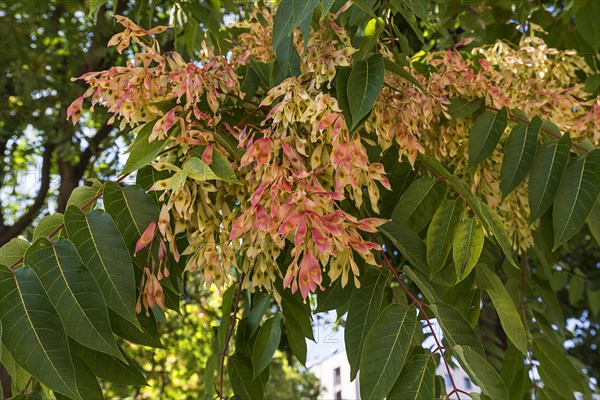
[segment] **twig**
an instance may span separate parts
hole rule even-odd
[[[453,389],[449,395],[456,394],[456,398],[460,400],[459,392],[465,392],[457,388],[448,363],[443,353],[442,349],[446,349],[441,344],[438,337],[428,316],[423,307],[423,303],[416,298],[408,289],[404,284],[396,271],[391,264],[385,253],[382,250],[381,254],[387,266],[402,289],[417,308],[422,314],[431,333],[436,345],[436,349],[434,351],[439,351],[449,378]]]
[[[233,313],[229,330],[228,335],[226,339],[221,357],[221,361],[219,375],[219,394],[218,398],[222,400],[223,398],[223,376],[224,364],[228,349],[229,343],[233,334],[237,320],[237,313],[239,309],[239,301],[241,293],[243,281],[246,273],[242,272],[239,278],[238,284],[238,288],[235,300]]]
[[[457,388],[448,363],[443,353],[444,347],[439,340],[431,322],[423,306],[423,303],[416,298],[408,289],[405,285],[387,257],[384,251],[381,251],[382,257],[388,268],[392,273],[395,279],[402,289],[412,302],[422,314],[431,333],[436,345],[434,352],[439,351],[449,377],[453,389],[451,393],[456,394],[457,400],[461,399],[459,394],[460,390]],[[353,203],[351,203],[357,215],[362,218],[360,211]],[[371,233],[372,242],[377,242],[376,237]]]
[[[29,387],[33,381],[33,377],[34,376],[30,377],[25,386],[21,391],[20,393],[22,394],[26,394]]]

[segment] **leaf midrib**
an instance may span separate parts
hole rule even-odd
[[[388,365],[395,348],[398,343],[398,338],[403,331],[404,323],[409,315],[410,308],[407,308],[403,314],[402,320],[400,321],[400,325],[396,332],[392,346],[390,350],[389,355],[386,359],[383,367],[374,387],[375,389],[379,386],[379,382],[380,382]],[[371,398],[373,391],[371,391],[369,398]],[[364,352],[364,347],[363,350]]]
[[[83,215],[86,225],[85,229],[89,232],[89,236],[92,243],[97,254],[97,258],[101,263],[117,295],[124,305],[127,304],[122,297],[120,292],[117,287],[101,255],[101,254],[91,230],[91,226],[90,226],[88,217],[83,212]]]
[[[100,339],[110,348],[112,348],[111,344],[107,342],[94,324],[89,318],[85,310],[81,305],[75,294],[72,290],[66,277],[63,272],[59,258],[58,254],[57,254],[54,242],[51,246],[56,259],[57,265],[60,275],[63,279],[67,288],[67,289],[72,296],[75,301],[75,304],[80,308],[81,312],[90,325],[93,327],[95,332]],[[90,276],[92,279],[94,278]]]
[[[31,327],[31,331],[33,331],[37,341],[46,358],[60,380],[65,386],[65,387],[69,388],[69,384],[63,379],[61,374],[59,373],[44,347],[33,322],[30,317],[29,312],[26,306],[19,284],[18,280],[14,274],[13,275],[15,283],[17,289],[16,290],[19,296],[21,303],[23,306],[23,310],[25,311],[25,315]],[[74,367],[71,360],[69,361],[74,371]]]
[[[569,212],[568,217],[566,220],[567,223],[563,226],[563,229],[557,239],[559,244],[561,243],[569,225],[576,206],[580,191],[581,191],[581,185],[585,171],[585,167],[587,159],[583,158],[583,163],[580,170],[579,178],[575,197]],[[556,247],[557,242],[554,246]]]

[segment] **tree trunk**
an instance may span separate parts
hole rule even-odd
[[[57,211],[63,213],[64,213],[69,198],[74,189],[78,187],[82,178],[82,174],[75,165],[74,165],[59,158],[58,163],[60,179],[60,184],[58,192],[57,205]]]
[[[7,371],[1,363],[0,366],[0,382],[1,380],[2,391],[4,398],[10,398],[12,395],[11,382],[11,378]]]

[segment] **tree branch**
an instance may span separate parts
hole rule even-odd
[[[52,157],[54,148],[54,144],[47,143],[42,156],[41,179],[39,189],[33,204],[29,208],[26,213],[21,216],[14,224],[5,228],[0,235],[0,246],[6,243],[11,239],[21,233],[26,227],[30,225],[44,204],[46,198],[50,187],[50,170]]]
[[[0,141],[0,191],[1,191],[3,183],[4,183],[5,172],[4,163],[4,154],[6,150],[7,142],[5,141]],[[4,223],[4,217],[3,208],[0,200],[0,228],[4,231],[5,226]]]

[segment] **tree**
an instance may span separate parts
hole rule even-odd
[[[172,51],[164,51],[159,41],[167,26],[142,27],[123,15],[115,18],[125,28],[108,41],[128,60],[117,66],[79,76],[88,89],[66,109],[73,123],[90,119],[103,107],[121,132],[128,131],[133,138],[122,174],[117,179],[74,190],[64,213],[43,218],[30,241],[14,239],[2,248],[0,310],[3,350],[12,360],[11,376],[23,369],[60,398],[101,398],[96,378],[134,384],[144,383],[144,376],[114,340],[114,336],[156,347],[156,322],[167,309],[178,310],[183,278],[191,274],[222,291],[221,316],[206,363],[203,384],[206,398],[264,398],[276,349],[289,350],[302,365],[306,362],[306,338],[312,339],[312,311],[347,310],[345,338],[353,378],[361,371],[361,396],[374,399],[415,397],[568,398],[595,390],[593,362],[582,363],[565,352],[566,316],[581,314],[558,301],[553,291],[567,284],[571,304],[597,316],[598,287],[583,278],[592,271],[574,267],[575,250],[584,241],[598,240],[600,180],[598,60],[600,41],[593,21],[600,11],[596,2],[520,2],[518,12],[501,3],[470,5],[471,14],[442,2],[283,0],[275,10],[261,4],[252,12],[232,6],[240,18],[231,28],[221,29],[221,14],[206,13],[201,34],[196,23],[177,28]],[[477,395],[435,384],[435,364],[459,363],[484,393]],[[428,328],[436,346],[424,349],[421,326]],[[496,17],[496,29],[484,35],[481,23]],[[183,36],[190,62],[177,52]],[[175,3],[185,18],[188,2]],[[443,338],[432,327],[434,317],[443,330]],[[577,234],[588,227],[594,239]],[[193,45],[200,34],[205,41],[197,48]],[[136,185],[124,183],[134,173]]]

